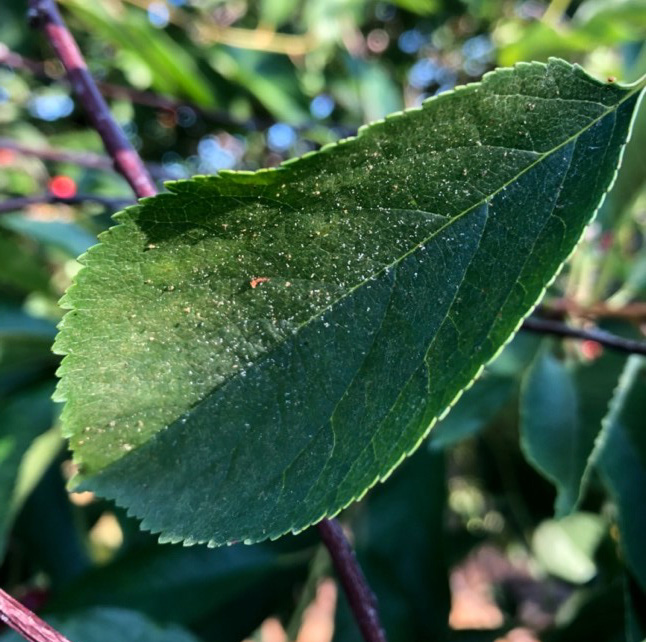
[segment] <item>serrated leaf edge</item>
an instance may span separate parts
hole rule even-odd
[[[496,359],[518,332],[527,317],[531,314],[581,243],[588,225],[594,220],[616,180],[621,166],[626,146],[631,139],[634,123],[642,101],[646,81],[645,77],[631,84],[618,84],[621,88],[633,90],[614,106],[577,133],[556,147],[544,153],[514,178],[483,200],[489,200],[549,155],[567,145],[638,92],[641,92],[633,112],[626,139],[621,148],[617,165],[608,186],[591,215],[578,240],[534,302],[493,356],[481,366],[468,384],[459,391],[442,413],[433,419],[414,445],[402,454],[387,472],[377,476],[362,492],[354,496],[338,510],[325,512],[302,528],[291,528],[273,533],[267,533],[260,537],[240,540],[245,544],[253,544],[268,540],[273,541],[287,534],[298,534],[325,519],[332,519],[352,504],[362,499],[377,483],[386,481],[398,466],[418,449],[436,423],[446,416],[466,391],[470,389],[486,367]],[[536,62],[520,62],[511,67],[501,67],[486,73],[480,81],[459,86],[450,91],[427,99],[421,106],[393,113],[381,119],[360,127],[356,135],[325,145],[320,149],[283,162],[278,167],[249,171],[223,170],[215,176],[196,175],[191,178],[165,182],[166,187],[195,181],[241,175],[254,175],[279,171],[302,159],[325,152],[358,138],[371,128],[409,113],[423,110],[428,104],[451,95],[468,90],[473,91],[494,74],[511,72],[515,69],[536,66],[546,69],[553,64],[565,64],[599,85],[604,86],[603,82],[589,74],[578,64],[572,65],[558,58],[549,58],[548,63]],[[122,498],[125,494],[115,497],[109,497],[95,491],[97,495],[113,501],[118,506],[126,510],[127,515],[141,520],[140,529],[158,536],[159,544],[180,544],[184,546],[205,545],[210,548],[239,543],[240,539],[220,542],[213,539],[196,539],[189,536],[165,533],[163,529],[150,526],[147,521],[130,508]],[[128,214],[139,210],[141,205],[158,198],[154,196],[141,199],[138,204],[128,207],[112,216],[115,221],[126,219]],[[77,283],[76,278],[58,303],[62,308],[73,311],[74,307],[72,299]],[[79,481],[73,477],[68,483],[68,488],[71,492],[91,489],[91,477]],[[119,223],[99,235],[98,242],[78,258],[84,271],[88,266],[85,261],[94,248],[100,245],[101,239],[112,230],[125,224]],[[68,352],[61,347],[58,336],[53,347],[54,353],[65,356],[56,373],[61,380],[65,373],[65,363]],[[68,400],[60,393],[60,380],[51,399],[60,403]],[[479,203],[469,208],[450,221],[460,218],[483,203]],[[61,415],[64,437],[72,436],[65,430],[64,411]],[[66,314],[57,326],[61,331],[69,314]],[[411,250],[397,259],[396,263],[419,247],[415,245]],[[356,285],[349,293],[362,286],[363,282]],[[74,462],[79,461],[73,452]]]

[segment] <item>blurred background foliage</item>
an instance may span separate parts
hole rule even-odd
[[[110,224],[110,214],[133,199],[127,185],[112,169],[44,40],[27,25],[25,0],[4,0],[0,5],[0,314],[0,584],[53,621],[76,642],[119,640],[239,642],[243,640],[330,642],[357,642],[360,638],[343,597],[330,580],[330,563],[312,531],[272,543],[212,550],[158,544],[119,509],[88,494],[68,496],[64,486],[73,469],[57,426],[58,409],[50,400],[58,360],[49,350],[61,314],[57,301],[80,266],[76,260]],[[594,342],[558,341],[520,333],[434,430],[429,441],[386,482],[342,515],[379,602],[390,642],[583,640],[641,642],[646,636],[646,370],[643,360],[611,353]],[[63,0],[62,9],[115,116],[159,182],[223,170],[268,167],[354,133],[360,125],[480,77],[495,66],[561,55],[601,77],[631,82],[646,73],[646,0],[192,0]],[[582,327],[592,324],[638,339],[646,327],[646,111],[641,110],[615,186],[566,269],[549,289],[539,313]],[[77,196],[80,203],[50,202]]]

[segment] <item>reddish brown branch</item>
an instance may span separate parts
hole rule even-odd
[[[70,642],[70,641],[4,591],[0,588],[0,621],[4,623],[30,642]]]
[[[322,540],[329,552],[340,582],[343,587],[350,606],[363,637],[366,642],[386,642],[386,638],[380,623],[379,618],[376,599],[370,588],[339,522],[335,519],[329,520],[325,519],[317,525]]]
[[[158,192],[141,159],[113,118],[106,103],[89,71],[78,46],[63,21],[54,0],[29,0],[29,18],[42,28],[65,69],[70,83],[77,97],[84,107],[88,118],[101,137],[108,153],[113,160],[115,168],[125,177],[138,197],[152,196]]]

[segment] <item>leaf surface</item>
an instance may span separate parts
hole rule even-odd
[[[418,446],[433,425],[509,339],[573,249],[613,179],[640,93],[639,87],[598,82],[577,67],[555,60],[498,70],[476,83],[362,129],[358,136],[268,171],[228,173],[168,184],[169,191],[117,215],[119,221],[83,259],[85,265],[63,303],[71,309],[61,327],[55,350],[66,354],[57,398],[67,401],[62,418],[80,469],[79,484],[126,506],[165,541],[207,542],[216,545],[241,539],[251,542],[300,530],[356,500]]]

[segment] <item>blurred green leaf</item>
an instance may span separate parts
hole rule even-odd
[[[309,114],[303,100],[293,66],[286,57],[282,55],[228,47],[213,47],[209,53],[209,61],[215,70],[228,80],[240,85],[252,95],[277,119],[295,125],[303,124],[310,119]]]
[[[466,438],[474,435],[487,426],[504,405],[510,398],[515,388],[516,384],[512,378],[495,376],[486,373],[478,380],[464,393],[455,406],[447,416],[439,422],[430,435],[429,446],[432,450],[439,450],[447,448]]]
[[[214,90],[200,70],[195,59],[186,48],[177,43],[163,30],[155,28],[148,20],[144,12],[123,7],[120,11],[111,5],[104,3],[90,3],[79,0],[66,0],[65,5],[82,24],[98,37],[104,39],[116,48],[117,55],[124,57],[126,72],[138,62],[143,66],[139,73],[144,87],[148,84],[146,75],[150,74],[151,85],[160,92],[189,99],[202,107],[211,107],[215,105]],[[136,69],[130,69],[131,74],[137,74]],[[138,79],[133,76],[130,81]]]
[[[106,608],[97,608],[69,616],[63,619],[53,617],[47,618],[47,622],[73,642],[198,642],[198,639],[188,632],[175,625],[161,626],[137,612],[124,609]],[[23,638],[15,633],[10,633],[0,637],[1,642],[23,642]]]
[[[393,0],[393,3],[403,9],[422,15],[430,15],[436,12],[440,7],[438,0]]]
[[[17,514],[26,500],[61,448],[62,440],[57,428],[52,428],[54,420],[54,408],[51,399],[53,384],[49,383],[14,394],[11,399],[0,403],[0,561],[4,554],[5,538]]]
[[[54,594],[86,571],[90,563],[85,532],[76,507],[70,502],[61,470],[67,454],[64,450],[54,460],[29,497],[17,517],[12,534],[20,549],[29,551],[28,566],[32,573],[41,573],[48,578],[48,584]]]
[[[279,1],[273,0],[260,0],[260,7],[259,9],[260,21],[262,25],[276,28],[293,19],[301,3],[301,0],[283,0]]]
[[[79,225],[75,223],[51,222],[32,220],[20,214],[3,216],[0,220],[0,225],[19,234],[38,242],[60,248],[74,258],[85,252],[88,248],[97,243],[96,236],[92,235]]]
[[[555,513],[558,518],[574,510],[581,500],[586,486],[590,457],[615,385],[621,371],[623,359],[613,354],[605,355],[599,360],[588,365],[568,366],[545,349],[539,355],[524,378],[521,399],[520,438],[521,447],[528,461],[557,487]]]
[[[646,147],[646,109],[641,109],[636,115],[631,137],[626,147],[622,162],[621,170],[618,174],[616,182],[610,192],[601,212],[601,221],[611,230],[620,220],[622,215],[630,214],[630,207],[646,184],[646,156],[643,151]]]
[[[185,624],[194,623],[220,607],[225,607],[239,597],[244,597],[255,585],[271,577],[275,583],[283,571],[304,566],[310,555],[310,550],[285,554],[271,544],[248,547],[241,544],[216,550],[204,547],[161,546],[153,541],[149,546],[137,546],[107,565],[95,569],[84,575],[66,589],[49,607],[55,612],[67,612],[97,605],[133,608],[159,621],[173,621]]]
[[[646,639],[646,593],[634,579],[630,573],[626,572],[624,582],[624,592],[626,604],[626,642],[644,642]]]
[[[343,41],[344,35],[351,35],[351,31],[355,25],[362,25],[366,16],[368,3],[364,0],[308,0],[303,7],[303,17],[304,21],[315,35],[319,48],[330,49],[331,45]],[[318,51],[319,56],[324,52]],[[320,60],[325,61],[325,56]]]
[[[612,401],[599,442],[598,455],[598,467],[611,495],[617,504],[619,529],[621,536],[621,547],[626,560],[642,590],[646,592],[646,548],[643,543],[646,530],[646,511],[640,509],[646,505],[646,432],[643,427],[646,414],[646,359],[635,355],[629,358]]]
[[[612,45],[622,42],[643,40],[646,35],[646,3],[642,0],[589,0],[581,3],[572,19],[566,18],[558,24],[552,24],[542,20],[537,20],[527,23],[517,19],[501,23],[498,29],[498,39],[500,43],[498,61],[504,65],[510,65],[522,60],[545,60],[550,56],[576,57],[582,53],[597,49],[604,45]]]
[[[502,65],[512,65],[523,60],[534,60],[545,61],[551,56],[556,56],[569,58],[586,51],[595,46],[595,41],[585,33],[575,30],[567,30],[550,25],[540,21],[535,21],[527,25],[520,21],[511,21],[505,24],[504,30],[499,28],[499,40],[503,40],[498,47],[498,62]]]
[[[603,518],[595,514],[578,512],[558,520],[548,520],[540,524],[534,532],[532,539],[532,547],[534,555],[546,571],[557,577],[574,584],[585,584],[595,577],[597,569],[594,559],[595,552],[608,528]]]
[[[600,587],[580,589],[564,606],[558,616],[558,628],[548,632],[541,638],[542,642],[567,642],[580,641],[609,642],[627,642],[625,628],[625,605],[623,592],[620,582],[602,584]]]
[[[521,446],[528,461],[556,485],[558,492],[555,507],[556,516],[563,516],[576,506],[579,496],[581,479],[597,433],[600,428],[593,425],[581,425],[578,416],[578,403],[574,379],[564,364],[547,352],[542,352],[524,378],[521,400]]]
[[[15,305],[7,303],[0,303],[0,395],[13,390],[18,390],[23,386],[37,379],[42,379],[43,374],[48,370],[52,372],[59,360],[51,353],[51,345],[56,332],[56,327],[52,322],[34,317]]]
[[[0,288],[4,287],[11,291],[15,290],[24,293],[35,291],[50,292],[50,275],[44,264],[43,260],[38,256],[37,248],[25,242],[19,241],[13,233],[0,229]]]
[[[609,44],[622,41],[641,40],[646,36],[646,2],[642,0],[590,0],[582,3],[575,13],[572,21],[576,29],[595,39],[595,44]]]
[[[393,80],[392,75],[383,65],[375,63],[356,62],[353,76],[356,80],[365,123],[385,118],[389,114],[402,110],[404,105],[401,89]]]

